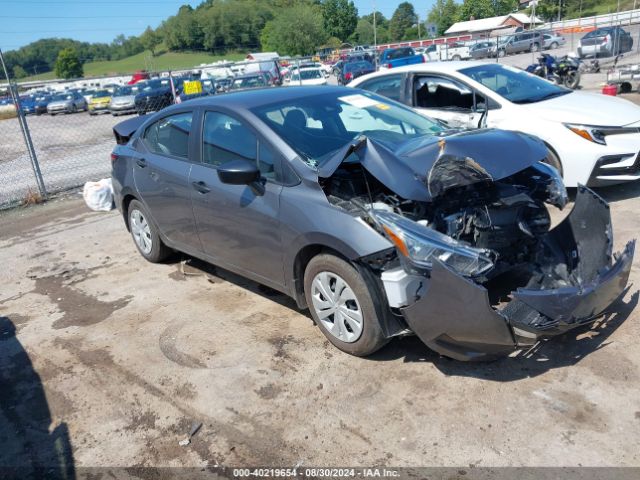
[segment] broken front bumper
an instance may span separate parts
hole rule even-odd
[[[575,285],[552,289],[519,288],[511,294],[513,298],[503,309],[492,308],[488,293],[484,287],[458,274],[441,263],[435,261],[425,292],[417,302],[410,306],[402,309],[406,322],[416,335],[429,347],[439,353],[460,360],[479,360],[507,354],[517,349],[530,347],[543,337],[557,335],[576,327],[593,321],[609,307],[623,292],[627,283],[633,258],[635,241],[629,242],[622,253],[613,257],[610,213],[607,203],[589,189],[581,186],[578,190],[573,210],[559,225],[548,233],[545,243],[548,248],[562,253],[576,281]]]

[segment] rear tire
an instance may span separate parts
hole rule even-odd
[[[388,342],[383,333],[379,321],[377,312],[382,311],[378,294],[372,297],[372,292],[365,281],[355,268],[342,259],[330,254],[320,254],[313,258],[306,267],[304,278],[305,297],[314,321],[329,341],[340,350],[355,356],[367,356],[378,350]]]
[[[127,214],[129,229],[137,249],[144,258],[150,262],[157,263],[167,258],[171,251],[162,241],[159,235],[159,232],[143,204],[137,200],[132,200],[128,208]]]
[[[453,61],[459,61],[461,60],[461,56],[459,55],[454,55],[452,58]]]

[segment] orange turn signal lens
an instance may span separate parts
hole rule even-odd
[[[569,127],[570,130],[580,136],[589,141],[593,142],[594,140],[591,135],[587,130],[578,128],[576,127]]]
[[[394,244],[397,248],[404,256],[409,257],[409,253],[406,245],[402,239],[385,225],[382,225],[382,227],[389,238]]]

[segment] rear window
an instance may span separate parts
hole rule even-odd
[[[410,48],[400,48],[391,51],[388,53],[387,58],[391,60],[395,59],[404,58],[409,56],[413,56],[414,54],[413,50]]]

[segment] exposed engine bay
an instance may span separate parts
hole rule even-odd
[[[360,215],[375,228],[381,229],[376,217],[383,212],[390,212],[447,236],[464,246],[474,247],[491,259],[493,267],[475,278],[482,284],[498,276],[519,268],[533,275],[537,266],[536,261],[541,254],[541,241],[550,228],[551,222],[545,201],[563,209],[567,198],[558,192],[559,186],[551,171],[544,166],[531,167],[500,181],[484,179],[470,185],[453,186],[444,190],[429,203],[402,199],[387,188],[358,163],[343,164],[330,178],[324,180],[321,184],[330,202],[341,208]],[[420,270],[420,262],[413,266]],[[559,277],[558,286],[564,281]]]
[[[384,283],[389,306],[398,310],[413,331],[431,348],[454,358],[469,360],[533,345],[540,337],[558,334],[594,319],[620,295],[627,282],[635,244],[631,241],[620,255],[612,254],[612,233],[608,204],[589,189],[580,186],[572,212],[553,229],[548,209],[551,205],[562,210],[568,202],[565,188],[558,171],[542,162],[545,155],[534,149],[539,160],[530,162],[520,169],[491,165],[492,170],[469,156],[447,152],[443,140],[427,172],[421,173],[406,168],[411,159],[401,158],[397,161],[377,143],[365,140],[342,153],[344,161],[334,163],[331,172],[318,180],[330,203],[367,223],[395,247],[392,252],[363,259]]]

